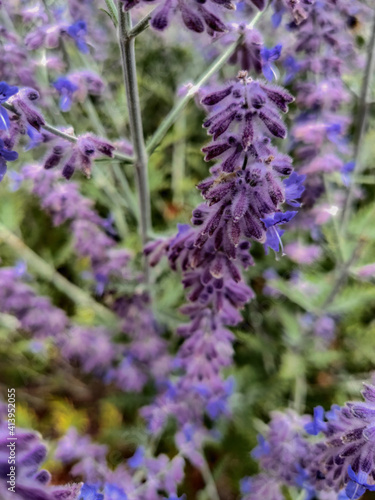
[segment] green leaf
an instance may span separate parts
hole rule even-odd
[[[105,11],[104,9],[100,9],[107,13],[110,17],[111,18],[114,25],[117,29],[118,23],[118,12],[115,4],[113,0],[105,0],[107,7],[109,10],[109,12]]]

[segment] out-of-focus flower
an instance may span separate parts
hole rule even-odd
[[[270,49],[263,47],[261,51],[262,63],[262,70],[264,75],[268,81],[272,81],[273,79],[277,80],[277,69],[273,63],[280,58],[282,47],[281,43]]]
[[[8,115],[6,109],[1,106],[1,104],[7,101],[10,97],[14,95],[19,91],[18,87],[13,86],[9,86],[6,82],[0,82],[0,126],[0,130],[8,130],[10,123]]]
[[[66,112],[70,110],[73,99],[73,94],[78,90],[78,86],[74,84],[71,80],[65,77],[59,77],[53,84],[54,88],[56,89],[60,96],[59,106],[62,111]]]
[[[74,40],[79,51],[86,55],[89,51],[89,48],[86,42],[87,28],[86,21],[80,20],[74,23],[68,27],[66,31],[69,36]]]

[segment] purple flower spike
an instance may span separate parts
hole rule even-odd
[[[19,91],[18,87],[14,86],[10,86],[5,82],[0,82],[0,104],[7,101],[8,98],[14,95]]]
[[[87,26],[85,21],[79,20],[67,28],[67,32],[70,37],[74,40],[79,51],[86,55],[89,51],[89,48],[86,42],[85,38],[87,34]]]
[[[73,94],[78,90],[78,86],[76,85],[66,77],[59,77],[53,84],[54,88],[56,89],[60,96],[59,106],[62,111],[66,112],[70,110],[73,99]]]

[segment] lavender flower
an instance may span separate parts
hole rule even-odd
[[[270,248],[274,250],[276,253],[279,251],[279,247],[283,248],[281,237],[283,234],[285,232],[276,226],[284,224],[288,222],[295,216],[297,212],[293,211],[288,211],[284,213],[276,213],[271,216],[261,219],[267,229],[265,245],[266,252]]]
[[[323,409],[316,410],[314,414],[314,433],[322,431],[325,436],[324,440],[313,445],[311,452],[312,461],[308,467],[315,486],[318,490],[331,488],[337,492],[345,486],[348,499],[358,499],[366,490],[375,491],[374,459],[375,461],[374,448],[375,386],[365,385],[363,393],[365,403],[353,402],[348,403],[342,408],[335,407],[332,411],[326,413],[327,422],[323,421]],[[313,430],[308,427],[309,433]]]
[[[273,62],[279,59],[281,54],[282,45],[279,44],[274,47],[270,49],[264,47],[261,51],[263,73],[267,80],[270,81],[277,78],[276,70]]]
[[[24,131],[26,131],[28,124],[35,128],[38,132],[45,123],[44,119],[42,115],[36,108],[34,104],[39,98],[39,93],[35,89],[29,88],[22,88],[14,95],[10,97],[9,101],[14,107],[17,113],[19,113],[21,122],[23,126]]]
[[[79,436],[73,428],[59,441],[56,452],[56,458],[67,464],[75,463],[70,474],[83,476],[86,482],[81,491],[79,500],[90,500],[104,497],[107,500],[156,500],[160,498],[161,490],[170,496],[177,495],[177,487],[183,478],[185,461],[178,455],[171,459],[163,454],[153,457],[142,447],[137,448],[135,454],[128,460],[127,465],[120,465],[113,471],[107,466],[106,457],[106,447],[93,444],[88,436]]]
[[[3,500],[31,500],[77,500],[81,485],[79,484],[68,485],[60,487],[50,485],[51,476],[48,471],[40,468],[46,457],[47,449],[36,434],[30,431],[17,428],[14,429],[14,433],[16,450],[16,466],[9,463],[12,442],[9,438],[9,433],[8,424],[5,420],[0,423],[0,444],[1,448],[0,459],[0,486]],[[15,478],[14,480],[11,473],[16,470]]]
[[[11,151],[7,148],[6,148],[3,140],[0,136],[0,183],[4,176],[7,170],[7,161],[15,161],[18,157],[18,153],[15,151]]]
[[[9,86],[6,82],[0,82],[0,126],[0,130],[8,130],[10,124],[8,114],[6,110],[1,106],[1,104],[7,101],[11,96],[15,95],[19,91],[18,87],[13,86]]]
[[[84,20],[78,20],[67,28],[66,32],[74,41],[79,51],[86,55],[89,51],[89,49],[85,39],[87,34],[87,26]]]
[[[113,310],[120,318],[124,332],[129,335],[132,341],[128,346],[117,347],[115,351],[109,334],[102,329],[78,328],[72,326],[67,333],[67,337],[60,345],[63,355],[72,360],[78,360],[85,371],[95,372],[108,383],[113,382],[122,389],[132,391],[141,391],[151,375],[157,383],[164,381],[170,370],[170,361],[165,342],[161,337],[161,331],[150,308],[150,300],[148,294],[134,291],[131,296],[121,295],[113,299]],[[130,283],[140,278],[131,273],[129,267],[130,253],[122,248],[116,248],[116,241],[106,233],[107,222],[96,213],[90,201],[79,193],[78,185],[73,182],[69,184],[58,182],[58,175],[50,170],[39,170],[33,166],[23,168],[24,178],[33,181],[33,192],[40,198],[42,207],[51,215],[55,225],[60,225],[67,221],[70,225],[75,248],[78,255],[89,259],[90,265],[89,274],[93,279],[100,294],[108,294],[116,282],[125,280]],[[102,144],[100,140],[88,135],[83,137],[78,147],[87,154],[87,149],[94,147],[106,148],[106,143]],[[92,355],[88,358],[81,349],[82,342],[89,346]],[[96,343],[91,342],[96,337]]]
[[[319,2],[301,1],[292,9],[297,16],[296,20],[290,26],[295,41],[292,47],[285,49],[287,56],[284,63],[287,70],[286,83],[294,82],[297,106],[299,106],[301,113],[291,131],[294,141],[295,157],[299,165],[300,172],[308,175],[307,188],[302,198],[306,210],[310,210],[324,192],[324,187],[321,172],[342,171],[344,184],[349,181],[345,166],[347,164],[349,173],[351,164],[344,157],[351,154],[347,139],[350,122],[341,111],[350,97],[342,78],[343,72],[351,69],[359,63],[354,48],[353,34],[347,27],[348,14],[345,2],[336,3],[329,0]],[[280,17],[288,8],[288,2],[279,0],[275,5],[276,11]],[[358,4],[352,1],[353,8]],[[303,81],[301,75],[307,75]],[[350,61],[350,69],[346,61]],[[295,81],[298,74],[298,83]]]
[[[54,87],[58,92],[60,96],[59,106],[62,111],[66,112],[70,110],[73,99],[74,92],[78,90],[78,87],[67,78],[63,77],[59,77],[53,84]]]
[[[260,32],[245,23],[242,23],[238,25],[234,24],[230,25],[230,32],[221,38],[222,43],[226,44],[233,43],[238,34],[242,35],[241,44],[240,42],[229,59],[229,64],[238,64],[242,70],[253,71],[257,74],[261,74],[262,70],[262,60],[261,53],[263,45],[263,38]]]

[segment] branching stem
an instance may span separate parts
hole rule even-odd
[[[150,199],[147,166],[148,168],[148,158],[144,140],[142,120],[138,88],[135,57],[135,41],[130,35],[132,28],[130,13],[123,11],[123,3],[118,0],[118,14],[119,20],[118,33],[118,37],[121,53],[122,68],[129,112],[129,119],[135,158],[135,170],[139,200],[140,230],[143,246],[148,242],[148,235],[151,229],[151,216]],[[147,283],[149,273],[147,261],[145,258],[145,278]]]

